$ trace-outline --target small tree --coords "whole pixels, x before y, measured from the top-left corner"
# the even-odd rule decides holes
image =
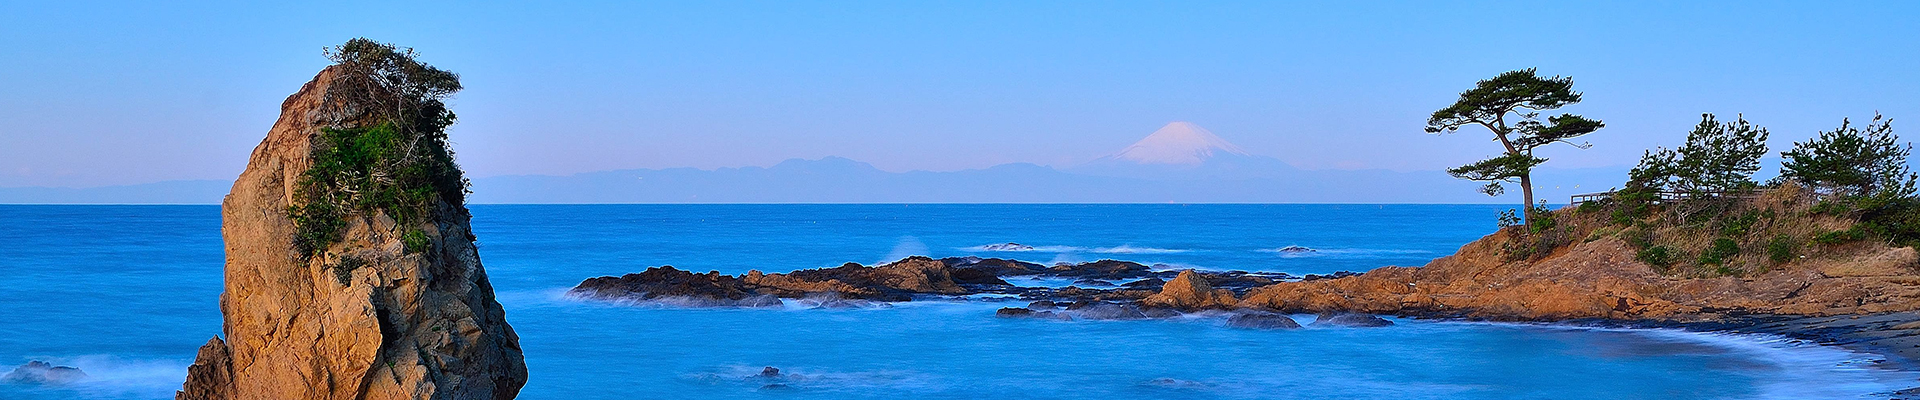
[[[324,52],[334,64],[328,68],[335,74],[318,111],[326,121],[311,140],[311,164],[297,182],[297,197],[287,211],[296,226],[295,248],[302,256],[312,257],[338,241],[350,217],[383,212],[407,229],[395,234],[405,242],[409,251],[426,251],[429,239],[416,225],[426,222],[440,203],[458,205],[464,202],[467,184],[449,148],[446,130],[457,118],[442,101],[461,89],[458,75],[418,61],[414,50],[358,37]]]
[[[1713,114],[1703,114],[1701,122],[1688,134],[1685,144],[1674,150],[1661,148],[1647,152],[1639,165],[1629,175],[1629,188],[1635,190],[1672,190],[1698,193],[1742,190],[1757,186],[1751,176],[1760,169],[1759,159],[1768,152],[1765,142],[1770,134],[1766,129],[1752,124],[1740,117],[1734,122],[1718,122]]]
[[[1846,118],[1836,130],[1820,132],[1817,137],[1805,142],[1796,142],[1794,148],[1783,153],[1782,178],[1796,180],[1819,191],[1847,196],[1878,195],[1892,197],[1911,197],[1915,191],[1916,175],[1908,168],[1907,161],[1911,152],[1911,144],[1901,144],[1891,128],[1891,120],[1877,114],[1864,130],[1853,127]]]
[[[1557,109],[1581,101],[1581,94],[1573,91],[1571,78],[1557,76],[1546,78],[1538,76],[1533,68],[1503,73],[1491,79],[1479,81],[1474,89],[1463,92],[1455,104],[1433,113],[1424,131],[1431,134],[1454,133],[1462,126],[1479,125],[1491,131],[1504,148],[1502,155],[1448,170],[1449,174],[1462,179],[1487,182],[1479,191],[1495,197],[1506,192],[1501,183],[1517,183],[1522,188],[1525,216],[1528,221],[1533,220],[1534,196],[1530,170],[1548,160],[1534,156],[1534,149],[1557,142],[1563,142],[1582,149],[1591,147],[1586,143],[1574,144],[1570,140],[1593,132],[1603,127],[1603,123],[1572,114],[1563,114],[1547,118],[1544,123],[1538,119],[1540,111]],[[1509,124],[1508,115],[1516,116],[1519,121]]]

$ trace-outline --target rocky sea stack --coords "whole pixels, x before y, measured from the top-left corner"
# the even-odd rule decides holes
[[[454,119],[439,100],[460,89],[457,76],[414,61],[412,51],[357,38],[328,52],[335,62],[283,103],[281,115],[222,204],[222,232],[226,247],[225,290],[221,297],[225,340],[216,337],[202,348],[177,399],[511,399],[528,379],[520,347],[481,265],[464,203],[465,183],[447,148],[444,130]]]

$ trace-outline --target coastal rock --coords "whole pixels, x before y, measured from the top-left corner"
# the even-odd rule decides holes
[[[232,386],[232,364],[228,347],[219,337],[211,339],[199,349],[195,362],[188,367],[188,379],[183,385],[182,390],[176,393],[176,400],[194,399],[215,400],[226,400],[232,398],[229,393]]]
[[[1075,264],[1060,264],[1049,268],[1042,273],[1047,275],[1104,280],[1110,281],[1142,278],[1151,275],[1151,268],[1135,262],[1112,260],[1108,259],[1091,262]]]
[[[68,366],[56,366],[46,362],[33,360],[16,368],[4,375],[0,375],[0,382],[19,384],[41,384],[58,385],[74,383],[87,378],[87,374],[76,368]]]
[[[669,266],[663,266],[648,269],[642,272],[615,277],[602,277],[587,279],[569,292],[577,296],[607,300],[670,300],[715,306],[738,306],[742,307],[775,306],[780,304],[777,299],[769,303],[759,294],[749,290],[741,279],[713,272],[696,274]]]
[[[1225,325],[1233,328],[1254,329],[1297,329],[1302,327],[1296,321],[1286,315],[1259,313],[1243,313],[1230,316]]]
[[[939,260],[956,270],[973,270],[998,277],[1031,275],[1040,274],[1047,271],[1047,267],[1039,264],[1014,260],[994,258],[970,257],[954,257],[946,258]]]
[[[1318,252],[1318,250],[1302,246],[1294,245],[1290,245],[1275,250],[1276,252],[1293,254],[1304,253],[1311,253]]]
[[[780,305],[778,298],[806,299],[816,306],[832,308],[879,306],[866,301],[907,301],[917,294],[957,295],[972,293],[954,279],[954,270],[945,261],[915,256],[876,267],[850,263],[834,268],[800,270],[782,274],[767,274],[756,270],[740,276],[731,276],[713,272],[697,274],[665,266],[616,277],[599,277],[587,279],[569,291],[570,295],[583,298],[618,301],[637,300],[684,306],[755,307]],[[984,282],[976,276],[972,282]]]
[[[1232,291],[1212,288],[1206,281],[1192,270],[1186,270],[1164,285],[1159,293],[1146,297],[1142,302],[1145,306],[1164,307],[1187,310],[1204,309],[1220,309],[1231,308],[1237,302]]]
[[[208,342],[177,397],[187,399],[511,399],[528,378],[517,336],[508,324],[480,262],[465,205],[436,200],[419,224],[402,224],[384,213],[346,216],[337,240],[309,258],[297,251],[294,241],[299,232],[288,210],[299,196],[298,184],[313,162],[313,146],[323,129],[354,126],[344,115],[358,115],[352,98],[329,98],[331,85],[350,72],[339,65],[327,68],[284,102],[277,122],[258,146],[222,204],[222,234],[226,248],[225,289],[221,297],[225,339]],[[408,251],[415,239],[424,243],[425,250]],[[425,234],[402,241],[404,232]]]
[[[1331,312],[1329,313],[1322,313],[1318,315],[1312,325],[1319,326],[1366,327],[1382,327],[1395,325],[1392,321],[1369,314],[1344,312]]]

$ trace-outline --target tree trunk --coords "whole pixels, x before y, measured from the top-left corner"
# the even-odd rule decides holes
[[[1530,171],[1520,174],[1520,183],[1523,192],[1524,202],[1522,209],[1523,221],[1523,225],[1530,225],[1532,220],[1532,216],[1534,200],[1533,187],[1530,180]]]

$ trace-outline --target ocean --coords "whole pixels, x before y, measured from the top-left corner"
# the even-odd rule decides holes
[[[1387,328],[1313,328],[1271,331],[1231,329],[1215,314],[1146,321],[1053,321],[995,318],[994,309],[1025,303],[974,297],[912,302],[872,309],[696,309],[612,304],[568,299],[563,292],[583,279],[669,265],[693,271],[774,272],[888,261],[911,255],[1003,257],[1045,263],[1120,259],[1172,269],[1258,270],[1305,274],[1423,264],[1493,230],[1499,205],[910,205],[473,205],[481,256],[509,320],[521,338],[531,376],[521,399],[1258,399],[1754,399],[1863,398],[1916,385],[1920,375],[1874,367],[1879,356],[1765,336],[1398,319]],[[0,384],[0,399],[171,399],[199,345],[220,332],[222,247],[217,206],[0,206],[0,365],[42,360],[79,367],[91,377],[73,385]],[[1032,251],[994,252],[982,246],[1012,242],[1035,247]],[[768,365],[787,373],[777,380],[753,376]],[[1286,245],[1319,249],[1307,255],[1274,251]]]

